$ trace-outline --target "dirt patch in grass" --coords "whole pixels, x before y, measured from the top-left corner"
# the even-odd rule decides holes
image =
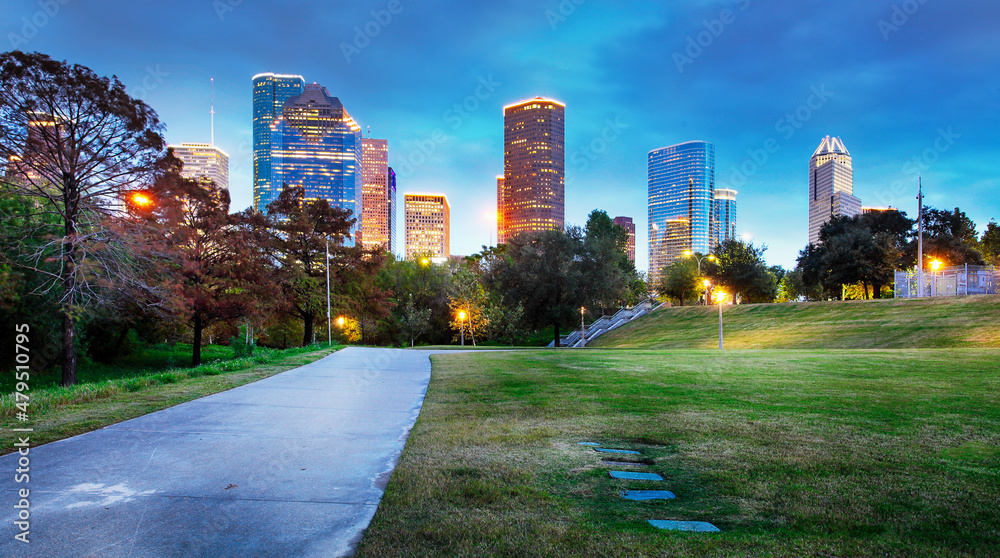
[[[1000,554],[1000,516],[994,509],[1000,495],[1000,379],[991,365],[1000,355],[999,350],[927,350],[923,351],[632,351],[575,351],[435,356],[431,385],[421,413],[377,513],[358,550],[358,556],[774,556],[986,556]],[[667,482],[611,480],[606,459],[648,462],[642,470],[661,474]],[[646,519],[708,520],[723,529],[719,534],[672,533],[652,529]],[[618,496],[625,489],[666,489],[678,495],[674,500],[632,502]],[[642,452],[640,456],[598,453],[580,441]]]

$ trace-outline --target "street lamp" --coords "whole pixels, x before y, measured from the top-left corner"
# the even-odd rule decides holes
[[[715,293],[716,301],[719,307],[719,349],[722,350],[723,348],[723,330],[722,311],[722,307],[727,297],[726,293],[719,291]]]
[[[710,302],[709,297],[710,296],[709,289],[711,285],[711,283],[708,279],[704,279],[703,284],[705,288],[705,302],[707,306]]]
[[[464,321],[466,314],[464,311],[460,311],[459,314],[460,321],[461,341],[461,345],[464,346]]]
[[[698,274],[701,275],[700,266],[702,261],[706,259],[713,261],[717,259],[713,254],[709,254],[698,258]],[[684,255],[690,257],[695,257],[695,255],[692,251],[688,250],[684,251]]]
[[[581,318],[581,348],[585,346],[586,342],[585,331],[584,319],[585,311],[585,307],[581,306],[580,310]]]
[[[932,271],[931,298],[936,296],[936,274],[937,270],[942,266],[942,262],[936,259],[930,262],[930,266]]]

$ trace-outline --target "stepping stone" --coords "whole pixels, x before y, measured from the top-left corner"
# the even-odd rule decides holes
[[[649,465],[643,463],[631,462],[627,462],[608,460],[604,460],[603,463],[607,465],[614,466],[630,466],[645,467]]]
[[[609,475],[613,478],[617,479],[632,480],[664,481],[663,477],[658,474],[654,473],[631,472],[621,471],[609,471]]]
[[[628,454],[640,455],[640,452],[631,450],[616,449],[606,448],[595,448],[595,451],[605,453]]]
[[[651,525],[659,529],[695,532],[721,532],[718,528],[710,523],[695,521],[656,520],[647,520]]]
[[[600,445],[599,443],[593,442],[579,442],[578,445],[587,446],[592,446],[599,447]]]
[[[677,497],[674,493],[668,490],[621,490],[622,498],[629,500],[670,500]]]

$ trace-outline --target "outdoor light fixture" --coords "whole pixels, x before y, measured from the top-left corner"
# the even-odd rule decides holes
[[[461,345],[464,346],[464,321],[466,314],[463,310],[459,312],[460,324],[460,331]]]
[[[723,348],[723,331],[722,312],[722,308],[723,304],[726,300],[727,296],[725,292],[718,291],[715,295],[719,308],[719,349],[722,350]]]
[[[345,323],[345,318],[342,316],[338,318],[337,322],[339,327],[343,328]]]

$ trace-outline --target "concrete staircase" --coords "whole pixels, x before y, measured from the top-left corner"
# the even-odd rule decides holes
[[[585,326],[586,334],[582,339],[580,330],[574,331],[567,335],[560,338],[561,347],[570,348],[580,348],[601,335],[649,313],[661,307],[664,303],[654,306],[654,301],[646,300],[631,308],[622,308],[612,316],[603,316],[589,325]],[[554,347],[554,341],[547,346]]]

